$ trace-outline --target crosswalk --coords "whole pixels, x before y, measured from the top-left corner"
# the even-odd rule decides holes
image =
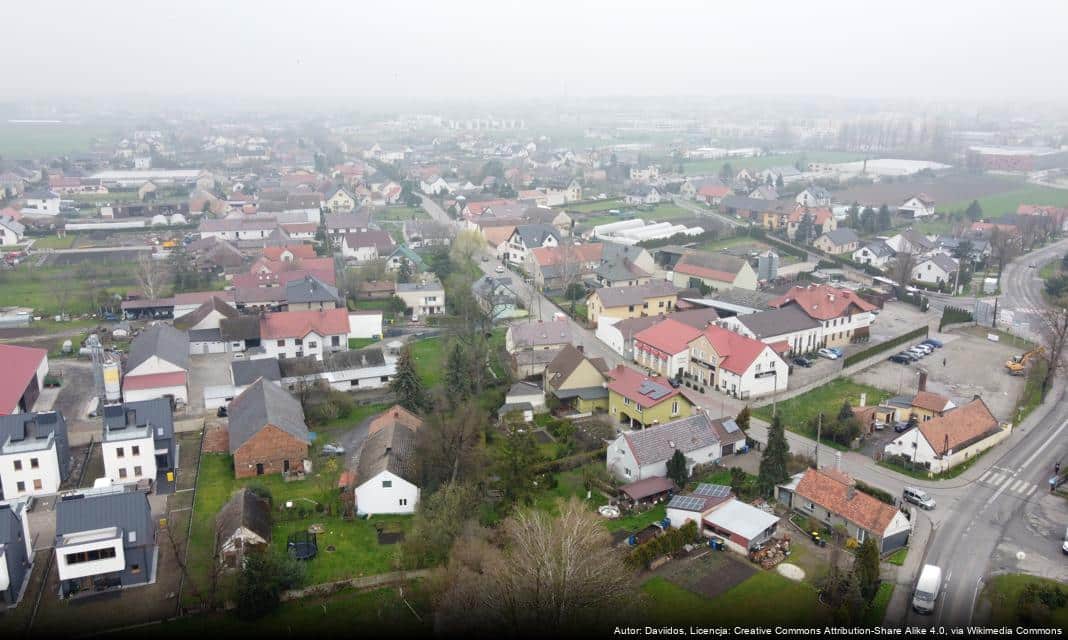
[[[1035,484],[1012,476],[1012,472],[997,467],[993,467],[981,475],[978,481],[982,484],[996,488],[1004,486],[1003,491],[1017,495],[1026,498],[1031,496],[1039,487]]]

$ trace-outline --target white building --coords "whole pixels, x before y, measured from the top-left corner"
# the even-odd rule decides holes
[[[378,339],[382,337],[383,333],[383,316],[381,311],[349,311],[349,338],[370,339]]]
[[[59,195],[49,190],[41,190],[26,193],[24,203],[21,211],[24,215],[39,216],[55,216],[60,214],[61,200]]]
[[[704,411],[694,415],[636,431],[627,431],[615,439],[607,448],[606,463],[609,473],[623,482],[632,482],[652,477],[667,477],[667,461],[679,450],[686,456],[688,474],[697,465],[715,462],[724,456],[734,452],[737,445],[745,440],[745,435],[733,420],[713,420]]]
[[[159,324],[147,328],[132,342],[127,360],[128,369],[123,379],[123,397],[128,402],[164,397],[171,398],[176,404],[186,404],[188,400],[189,339],[187,334],[168,325]]]
[[[922,193],[908,198],[897,208],[900,215],[917,219],[928,217],[935,215],[935,202],[928,196]]]
[[[9,246],[18,244],[22,242],[24,235],[25,227],[19,222],[8,216],[0,215],[0,246]]]
[[[422,420],[397,405],[369,424],[368,435],[357,454],[356,483],[354,491],[357,513],[371,516],[379,514],[409,514],[415,512],[420,496],[420,489],[415,482],[416,477],[413,456],[417,431],[422,425]]]
[[[954,275],[958,269],[958,264],[956,260],[942,253],[934,253],[928,257],[920,260],[912,270],[911,275],[913,281],[933,284],[953,283]]]
[[[947,411],[943,415],[920,421],[918,425],[900,434],[884,447],[885,456],[902,456],[917,465],[934,473],[940,473],[975,456],[1006,438],[1011,432],[1010,427],[1002,427],[981,398],[976,398],[967,404]]]
[[[266,314],[260,321],[261,343],[269,357],[286,358],[313,356],[320,359],[324,353],[347,350],[350,327],[349,315],[345,309],[327,309],[323,310],[290,311]]]
[[[28,496],[56,494],[62,482],[70,475],[70,457],[66,424],[62,414],[55,412],[24,413],[0,417],[0,485],[5,501]]]
[[[406,313],[414,322],[422,318],[429,315],[439,315],[444,313],[445,303],[445,292],[441,283],[435,278],[427,278],[422,281],[409,283],[397,283],[396,288],[396,296],[405,302]]]

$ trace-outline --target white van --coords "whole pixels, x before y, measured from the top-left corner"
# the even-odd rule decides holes
[[[932,565],[924,565],[916,585],[912,602],[913,609],[920,613],[930,613],[934,611],[936,601],[940,591],[942,579],[942,571],[939,567]]]

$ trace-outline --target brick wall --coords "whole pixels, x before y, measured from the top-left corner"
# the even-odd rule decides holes
[[[235,477],[240,478],[256,476],[256,464],[263,464],[263,474],[283,473],[284,461],[288,459],[290,470],[302,469],[303,460],[308,457],[308,445],[277,427],[267,425],[240,447],[234,454]]]
[[[228,430],[223,424],[209,424],[205,429],[205,434],[203,439],[202,450],[205,453],[228,453],[229,449],[229,437]]]

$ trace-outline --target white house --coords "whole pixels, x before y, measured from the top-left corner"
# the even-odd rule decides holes
[[[937,252],[921,260],[912,268],[911,276],[914,281],[932,284],[952,283],[958,268],[958,264],[956,260],[943,253]]]
[[[314,356],[319,360],[324,353],[347,350],[350,327],[350,319],[346,309],[325,309],[319,310],[291,311],[266,314],[260,321],[261,343],[269,357],[288,358],[307,356]]]
[[[662,196],[659,190],[655,186],[644,184],[635,186],[627,192],[624,199],[626,204],[631,205],[654,205],[659,204],[662,200]]]
[[[884,447],[885,456],[901,456],[934,473],[940,473],[975,456],[1006,438],[1011,432],[1010,428],[1001,426],[981,398],[976,398],[967,404],[947,411],[943,415],[920,421],[918,425],[900,434]]]
[[[416,483],[414,459],[416,433],[422,426],[422,420],[399,406],[394,406],[370,423],[367,436],[357,453],[355,499],[357,513],[371,516],[379,514],[409,514],[414,512],[419,501],[420,489]]]
[[[630,167],[630,180],[634,181],[643,182],[656,181],[659,177],[660,173],[660,169],[659,165],[652,164],[643,168],[637,167]]]
[[[343,187],[338,187],[327,194],[322,204],[323,208],[335,212],[352,211],[358,206],[359,202],[355,196]]]
[[[703,388],[710,387],[730,396],[746,399],[766,396],[788,388],[789,367],[780,355],[790,349],[785,341],[772,346],[760,341],[715,325],[710,325],[688,343],[689,351],[687,369],[683,376],[690,379]]]
[[[9,246],[19,244],[22,240],[24,236],[25,228],[21,223],[8,216],[0,215],[0,246]]]
[[[382,337],[383,333],[383,316],[381,311],[349,311],[349,338],[372,339],[377,339]]]
[[[935,215],[935,204],[934,200],[925,194],[921,193],[908,198],[897,208],[900,215],[917,219],[928,217]]]
[[[60,196],[51,190],[37,190],[25,194],[25,199],[21,211],[24,215],[53,216],[59,215],[60,211],[61,201]]]
[[[387,388],[396,375],[396,357],[387,356],[381,348],[369,347],[362,349],[326,353],[320,358],[305,356],[298,358],[290,358],[279,361],[281,385],[292,392],[298,391],[302,382],[306,383],[325,384],[338,391],[352,391]]]
[[[530,382],[519,381],[510,388],[506,395],[504,405],[497,410],[500,417],[516,411],[522,412],[525,422],[532,422],[534,413],[542,413],[546,411],[545,393],[541,386]]]
[[[37,495],[48,495],[57,493],[62,482],[68,478],[71,465],[66,422],[59,412],[24,413],[0,417],[0,489],[5,500],[12,500],[22,497]]]
[[[34,563],[33,540],[29,530],[28,502],[24,501],[0,503],[0,604],[9,607],[17,606],[25,593]]]
[[[187,334],[168,325],[159,324],[147,328],[132,342],[127,360],[127,371],[123,379],[123,397],[127,402],[167,397],[179,404],[188,403],[189,338]]]
[[[443,193],[451,193],[450,185],[440,175],[433,175],[420,181],[420,188],[423,193],[430,195],[439,195]]]
[[[829,192],[822,187],[816,186],[810,186],[800,192],[795,198],[795,202],[799,205],[806,207],[829,206],[831,202],[831,197]]]
[[[440,281],[432,277],[425,277],[418,282],[400,283],[396,284],[396,297],[400,298],[405,304],[406,313],[412,320],[417,321],[425,316],[443,314],[445,306],[445,291]]]
[[[736,446],[745,440],[745,435],[733,420],[713,420],[704,411],[694,415],[636,431],[627,431],[615,439],[607,448],[606,463],[609,473],[623,482],[632,482],[652,477],[666,477],[668,461],[678,449],[686,457],[688,473],[697,465],[714,462],[735,451]]]
[[[875,240],[860,248],[853,252],[852,256],[852,260],[857,263],[870,265],[879,269],[885,269],[897,253],[884,241],[880,240]]]
[[[170,405],[165,399],[158,398],[151,400],[108,405],[103,407],[103,434],[100,442],[105,472],[104,476],[112,484],[122,484],[135,483],[143,480],[156,481],[158,473],[172,470],[175,465],[176,448],[174,436],[173,419]]]
[[[530,260],[530,251],[538,247],[554,247],[559,246],[561,239],[558,229],[549,224],[527,224],[516,226],[506,244],[504,259],[514,265],[521,266],[526,266]]]
[[[358,262],[367,262],[387,257],[392,251],[394,246],[392,238],[388,232],[377,230],[364,231],[346,234],[342,237],[342,255],[346,258],[354,259]]]

